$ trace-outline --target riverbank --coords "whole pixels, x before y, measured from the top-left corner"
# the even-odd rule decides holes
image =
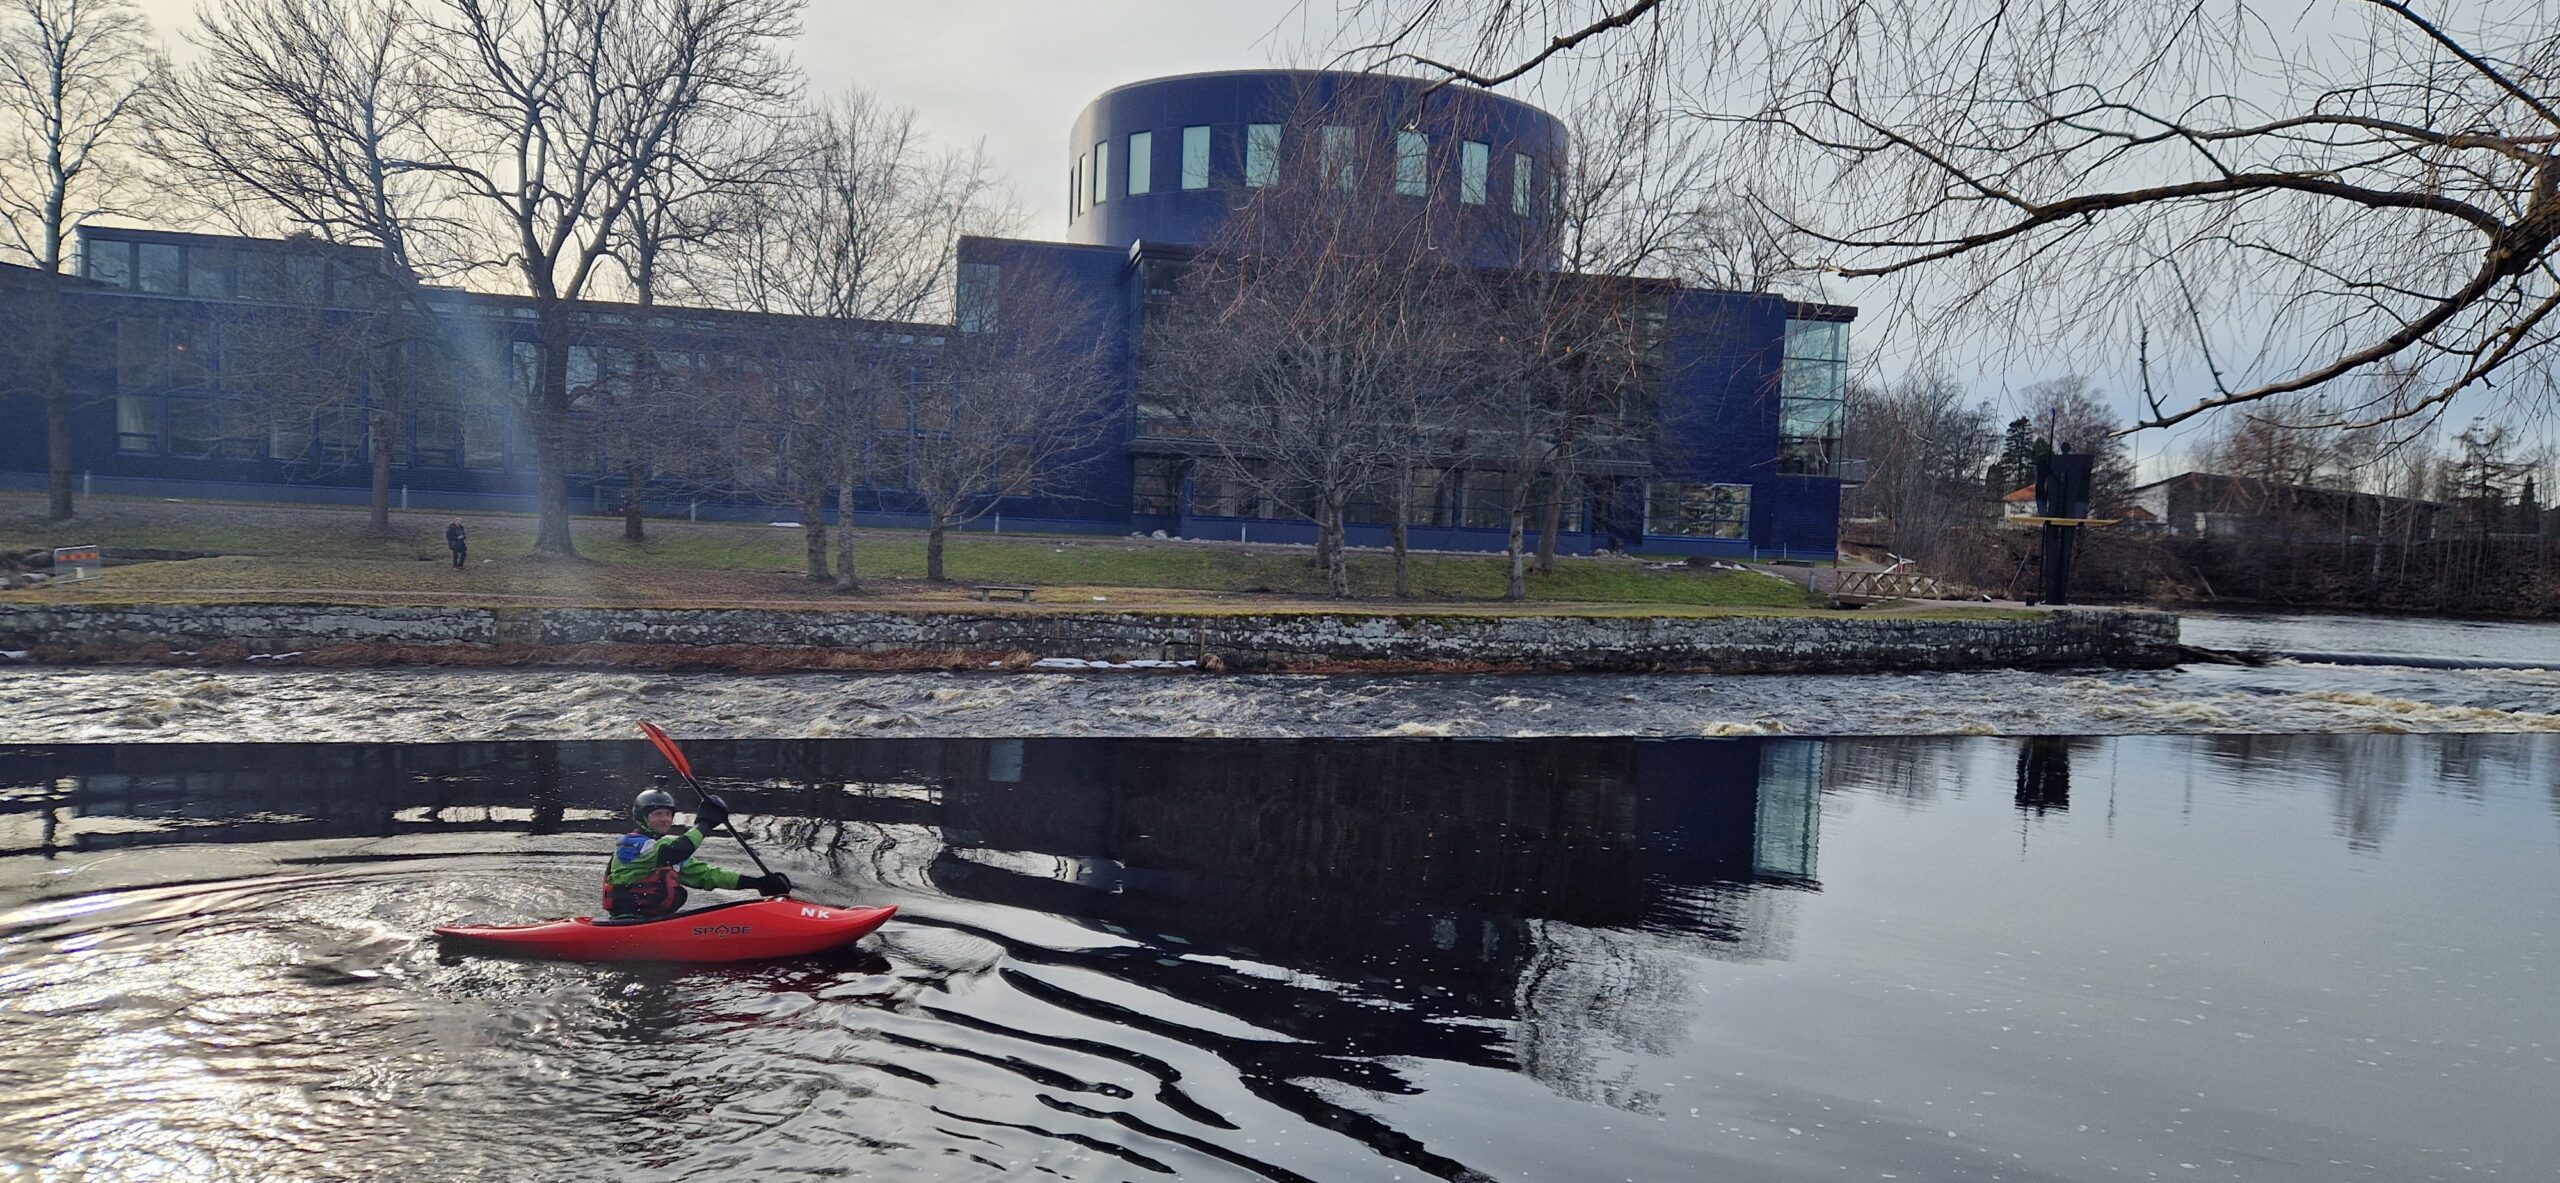
[[[1359,600],[1326,599],[1308,548],[1109,538],[959,535],[949,540],[949,581],[921,580],[921,536],[909,531],[857,531],[858,592],[838,595],[804,575],[803,531],[765,523],[650,522],[647,542],[623,541],[618,519],[579,519],[579,560],[530,555],[531,520],[513,515],[468,515],[469,561],[456,568],[442,547],[442,516],[399,515],[389,535],[369,532],[363,514],[340,508],[92,498],[72,524],[38,523],[32,500],[0,498],[0,549],[78,538],[101,545],[110,563],[102,578],[0,591],[0,650],[48,663],[539,666],[752,672],[974,670],[1091,666],[1249,672],[1683,671],[1763,673],[2171,664],[2176,620],[2158,613],[1915,603],[1844,614],[1813,598],[1805,570],[1606,556],[1560,558],[1555,572],[1531,575],[1529,601],[1501,600],[1502,555],[1434,553],[1414,556],[1415,596],[1386,598],[1389,556],[1367,551],[1350,556]],[[1022,603],[984,602],[988,585],[1005,585]]]
[[[2164,667],[2177,661],[2176,618],[2154,613],[2082,608],[2031,613],[1954,610],[1934,615],[1815,613],[1698,616],[1559,612],[1515,614],[1329,610],[1205,612],[1041,609],[800,611],[734,608],[402,607],[343,604],[141,604],[0,604],[0,647],[48,664],[138,661],[185,664],[551,666],[730,671],[1132,668],[1246,672],[1458,672],[1503,671],[1798,673],[2086,666]]]

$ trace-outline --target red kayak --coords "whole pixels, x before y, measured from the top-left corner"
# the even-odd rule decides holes
[[[447,951],[595,961],[730,962],[801,956],[847,945],[875,931],[897,911],[895,907],[837,908],[780,898],[737,902],[646,920],[598,920],[587,916],[522,926],[439,926],[435,931]]]

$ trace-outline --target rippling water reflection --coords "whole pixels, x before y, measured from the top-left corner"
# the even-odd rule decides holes
[[[0,1167],[62,1179],[986,1177],[1040,1171],[1071,1178],[2107,1178],[2150,1175],[2259,1180],[2542,1175],[2560,1152],[2543,1112],[2560,1079],[2548,1018],[2560,935],[2560,742],[2546,736],[2362,736],[2116,739],[1345,741],[942,740],[689,742],[696,767],[724,776],[765,856],[815,900],[900,904],[884,934],[837,958],[731,969],[641,970],[436,957],[430,925],[583,911],[622,804],[656,759],[639,743],[0,747],[0,1080],[15,1120],[0,1126]]]

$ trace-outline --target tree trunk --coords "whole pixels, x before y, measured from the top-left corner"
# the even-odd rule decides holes
[[[929,511],[929,519],[926,558],[926,577],[930,582],[945,582],[944,556],[948,519],[940,510]]]
[[[1552,574],[1555,567],[1557,537],[1561,530],[1564,501],[1564,480],[1558,479],[1549,486],[1549,498],[1543,511],[1538,544],[1536,550],[1536,570],[1542,574]]]
[[[806,568],[806,577],[813,582],[824,582],[829,578],[827,525],[825,521],[826,503],[823,489],[805,494],[797,505],[803,522]]]
[[[1325,569],[1328,592],[1335,599],[1349,599],[1351,595],[1343,535],[1343,508],[1329,494],[1321,504],[1319,531],[1321,547],[1327,555]]]
[[[1411,598],[1409,527],[1412,491],[1409,468],[1396,482],[1391,512],[1392,520],[1391,532],[1393,555],[1393,596],[1400,599]]]
[[[623,508],[624,526],[623,537],[626,542],[639,543],[645,541],[643,501],[646,490],[647,471],[644,465],[635,460],[626,466],[626,485]]]
[[[368,420],[372,456],[371,489],[371,530],[378,536],[390,535],[391,470],[403,444],[402,424],[405,417],[406,374],[404,352],[386,349],[374,352],[384,360],[381,369],[382,380],[374,392],[375,404]]]
[[[836,559],[836,574],[834,589],[837,593],[848,594],[858,590],[853,541],[855,483],[850,473],[840,474],[837,492]]]
[[[1525,548],[1526,525],[1528,516],[1525,495],[1515,491],[1508,516],[1509,528],[1507,551],[1507,575],[1505,599],[1514,602],[1525,600],[1525,581],[1527,554]]]
[[[539,457],[538,492],[538,522],[534,554],[575,559],[577,552],[572,531],[566,482],[569,395],[567,385],[572,317],[565,302],[554,298],[540,301],[540,383],[531,407]]]
[[[397,418],[388,406],[377,404],[368,416],[369,445],[371,450],[370,530],[377,536],[387,536],[391,533],[390,512],[391,467],[398,444]]]
[[[47,521],[66,521],[74,516],[70,411],[71,397],[67,381],[68,348],[58,273],[48,273],[41,308],[38,341],[44,357],[44,400],[46,419],[48,468],[48,494]]]

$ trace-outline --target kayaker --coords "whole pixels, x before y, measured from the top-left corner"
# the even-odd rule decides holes
[[[748,888],[772,897],[788,893],[791,885],[783,874],[745,875],[693,858],[708,833],[726,821],[730,813],[721,798],[706,793],[689,829],[675,830],[676,799],[664,789],[651,788],[636,795],[630,813],[638,828],[622,837],[609,861],[603,884],[603,906],[609,915],[620,920],[671,915],[683,906],[690,888],[725,889]]]

